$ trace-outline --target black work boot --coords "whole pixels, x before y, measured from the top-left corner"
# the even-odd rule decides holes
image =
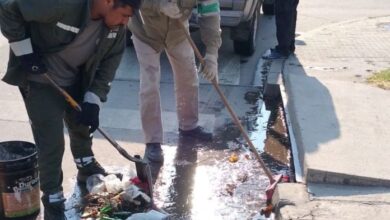
[[[185,136],[191,137],[204,141],[212,141],[213,137],[212,133],[207,132],[203,127],[199,126],[197,126],[197,127],[191,130],[185,130],[179,129],[179,131],[180,135]]]
[[[158,163],[162,163],[164,159],[163,154],[162,148],[160,143],[147,143],[146,145],[145,154],[144,152],[144,157],[147,161],[152,162]]]
[[[78,170],[77,177],[77,181],[80,183],[84,184],[89,176],[96,174],[100,174],[104,176],[106,176],[112,174],[116,175],[121,181],[123,176],[121,173],[112,173],[106,172],[106,170],[98,163],[94,157],[85,157],[87,158],[83,158],[75,159]]]
[[[41,199],[44,206],[44,220],[67,220],[66,216],[65,215],[65,204],[64,206],[65,199],[62,192],[50,195],[44,194]]]

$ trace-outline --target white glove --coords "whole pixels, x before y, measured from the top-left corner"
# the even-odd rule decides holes
[[[205,64],[206,65],[202,66],[201,70],[205,79],[211,81],[215,78],[218,83],[218,68],[217,55],[211,54],[206,53],[205,57],[204,58]]]
[[[178,19],[178,18],[182,17],[182,14],[177,4],[177,0],[161,0],[160,3],[160,11],[167,16],[174,19]]]

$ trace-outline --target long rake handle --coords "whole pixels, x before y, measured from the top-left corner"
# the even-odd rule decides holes
[[[266,166],[252,142],[240,122],[240,121],[228,102],[227,99],[221,90],[215,78],[211,81],[224,104],[228,110],[235,124],[239,129],[244,138],[255,155],[256,159],[257,159],[268,178],[271,183],[272,183],[276,182],[272,174]],[[180,23],[182,29],[185,33],[186,37],[194,51],[195,54],[199,61],[203,66],[205,65],[205,61],[199,50],[192,39],[190,35],[185,27],[182,22],[178,21],[178,23]]]
[[[104,131],[100,128],[98,126],[97,130],[117,149],[119,153],[129,160],[133,162],[138,163],[146,164],[146,162],[140,159],[138,159],[128,154],[119,144]],[[70,96],[68,92],[67,92],[63,89],[47,74],[43,74],[48,80],[51,84],[54,87],[63,95],[68,103],[76,110],[80,112],[82,110],[79,104]]]

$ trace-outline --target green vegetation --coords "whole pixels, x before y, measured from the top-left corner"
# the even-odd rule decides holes
[[[390,90],[390,69],[386,69],[376,73],[372,76],[368,78],[368,82],[372,84],[376,85],[381,88],[385,89]]]

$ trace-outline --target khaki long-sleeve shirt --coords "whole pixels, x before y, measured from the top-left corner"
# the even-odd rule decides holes
[[[166,48],[171,48],[186,39],[186,37],[178,22],[183,22],[188,28],[188,20],[191,16],[192,10],[196,5],[198,9],[200,30],[201,34],[201,38],[206,47],[206,53],[218,54],[218,50],[221,45],[221,32],[220,25],[219,2],[218,0],[177,0],[179,9],[183,15],[180,19],[171,19],[160,11],[160,0],[143,0],[140,11],[129,21],[128,26],[134,35],[142,41],[146,43],[159,52]]]

